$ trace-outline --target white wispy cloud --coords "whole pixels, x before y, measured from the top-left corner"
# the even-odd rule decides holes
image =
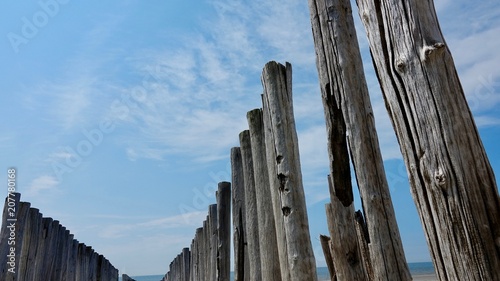
[[[39,195],[46,192],[51,192],[57,189],[59,183],[57,179],[52,176],[44,175],[36,178],[31,181],[31,182],[26,188],[25,194],[30,197]]]
[[[189,212],[184,214],[160,218],[139,221],[135,223],[119,224],[111,224],[106,226],[100,230],[99,236],[103,238],[115,239],[119,237],[128,236],[137,234],[136,229],[141,229],[140,233],[149,232],[155,232],[167,229],[184,228],[188,227],[191,228],[200,226],[207,214],[206,211],[197,211],[193,212]]]
[[[269,3],[265,1],[249,4],[242,1],[230,2],[215,1],[211,3],[217,12],[217,17],[204,24],[206,30],[202,33],[186,38],[181,48],[173,50],[151,50],[134,55],[127,60],[134,62],[137,69],[145,77],[139,86],[145,90],[145,99],[136,102],[131,106],[127,106],[128,115],[121,119],[123,126],[134,126],[143,138],[128,138],[123,141],[127,147],[127,153],[131,159],[146,158],[161,159],[170,154],[180,154],[189,155],[199,161],[210,161],[226,157],[231,146],[237,145],[238,133],[246,128],[246,111],[261,106],[260,97],[261,87],[259,81],[260,71],[267,60],[288,58],[299,65],[314,66],[314,52],[311,42],[299,38],[310,37],[308,13],[300,10],[308,7],[303,3],[297,1],[285,6],[278,2]],[[262,57],[263,49],[269,49],[269,58]],[[126,95],[132,95],[133,89],[122,89]],[[253,13],[256,9],[261,13]],[[276,18],[277,10],[280,16]],[[315,73],[315,68],[310,72]]]

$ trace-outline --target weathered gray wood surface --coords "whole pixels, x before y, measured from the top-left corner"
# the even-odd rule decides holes
[[[386,178],[374,123],[374,119],[364,75],[350,4],[349,0],[336,0],[332,1],[318,0],[310,0],[309,4],[317,59],[317,64],[327,124],[336,125],[328,119],[342,118],[335,115],[340,113],[345,121],[345,126],[348,133],[347,137],[353,164],[367,222],[370,242],[369,246],[375,280],[411,280],[402,245]],[[330,151],[331,157],[335,153]]]
[[[263,118],[261,109],[256,109],[247,113],[249,127],[253,165],[256,200],[256,206],[259,214],[258,219],[259,243],[262,280],[268,280],[281,281],[281,275],[278,250],[276,236],[276,231],[275,220],[273,215],[273,210],[267,165],[265,142],[264,127]]]
[[[209,265],[209,269],[207,273],[209,280],[216,280],[217,270],[217,263],[216,265],[217,257],[217,244],[218,240],[217,225],[217,204],[211,204],[208,211],[209,217],[208,223],[209,229],[209,252],[207,256],[207,260]]]
[[[439,280],[500,280],[500,201],[496,181],[468,105],[450,52],[442,35],[436,14],[433,1],[393,1],[358,0],[359,13],[368,35],[373,61],[377,72],[388,111],[397,135],[409,177],[411,189],[427,238]]]
[[[269,180],[273,210],[273,214],[275,221],[276,238],[277,240],[278,256],[282,281],[290,281],[291,279],[288,258],[287,240],[284,220],[280,218],[283,215],[281,205],[281,196],[279,187],[280,183],[278,178],[270,175],[277,175],[277,170],[274,163],[268,164],[274,159],[276,159],[276,152],[268,147],[274,145],[271,136],[271,127],[265,123],[270,120],[269,111],[264,99],[263,97],[263,117],[265,126],[264,130],[266,146],[266,155]]]
[[[269,173],[271,189],[273,193],[273,205],[277,229],[278,248],[280,252],[286,249],[286,260],[280,259],[280,263],[288,263],[289,279],[285,271],[282,280],[300,281],[305,280],[317,280],[316,271],[316,264],[310,238],[308,219],[301,172],[297,137],[293,112],[292,89],[292,76],[291,65],[287,63],[286,67],[275,62],[270,62],[265,65],[261,78],[264,90],[263,97],[263,104],[265,131],[267,163]],[[279,227],[283,227],[285,237],[280,237]],[[280,254],[280,258],[285,255]]]
[[[246,232],[245,228],[246,222],[246,217],[244,190],[244,175],[241,155],[241,151],[239,147],[233,147],[231,150],[231,165],[232,187],[232,205],[233,227],[234,264],[234,281],[249,281],[249,264],[247,247],[246,242]]]
[[[100,256],[90,247],[78,243],[70,232],[56,220],[49,218],[43,218],[41,213],[36,209],[30,207],[30,203],[20,201],[20,194],[16,193],[15,216],[15,245],[9,245],[8,240],[10,233],[7,228],[8,218],[13,218],[8,215],[7,203],[5,207],[2,222],[3,227],[0,237],[0,252],[5,252],[5,256],[0,257],[0,260],[7,258],[9,247],[16,246],[15,274],[8,272],[7,259],[0,264],[0,280],[16,280],[20,281],[43,280],[75,280],[98,281],[118,281],[118,271],[105,259],[106,263],[100,263]]]
[[[249,265],[249,270],[248,274],[250,280],[261,281],[262,277],[259,237],[259,230],[258,219],[259,215],[257,205],[256,191],[254,171],[250,134],[249,129],[241,132],[239,136],[240,140],[240,146],[244,176],[245,204],[245,213],[246,222],[245,226],[246,234],[246,242],[248,251]]]
[[[183,277],[182,281],[189,281],[190,274],[191,258],[191,252],[189,248],[184,248],[182,252],[182,267]]]
[[[358,242],[359,250],[360,248],[361,259],[364,266],[366,276],[368,280],[374,280],[373,270],[369,250],[369,238],[367,226],[361,211],[356,211],[354,217],[355,217],[356,225],[355,223]]]
[[[331,203],[326,204],[325,208],[328,227],[331,237],[335,237],[331,242],[331,252],[336,274],[338,280],[363,280],[367,279],[362,260],[355,227],[353,202],[346,206],[342,203],[338,197],[331,195]],[[334,188],[331,177],[328,178],[330,193],[332,193]]]
[[[332,256],[331,247],[331,241],[330,237],[324,235],[320,235],[320,241],[325,259],[326,264],[329,272],[330,278],[331,281],[337,281],[337,278]]]
[[[217,269],[217,281],[230,281],[230,266],[231,262],[230,259],[231,253],[230,249],[231,233],[231,184],[228,182],[221,182],[218,184],[217,201],[218,242]]]

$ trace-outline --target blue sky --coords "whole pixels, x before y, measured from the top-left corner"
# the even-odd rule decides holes
[[[8,167],[18,168],[18,188],[24,201],[29,201],[45,215],[60,220],[77,238],[106,256],[122,272],[131,275],[164,274],[170,262],[191,240],[207,213],[208,205],[215,202],[214,193],[218,181],[230,179],[229,153],[231,147],[238,146],[238,133],[247,128],[245,112],[261,106],[260,72],[267,61],[291,62],[294,70],[294,101],[311,235],[318,265],[324,266],[318,235],[328,233],[323,204],[328,203],[326,137],[317,76],[307,1],[245,1],[209,0],[192,4],[186,1],[100,1],[42,0],[38,2],[6,2],[0,13],[0,63],[1,86],[0,163],[6,173],[0,173],[0,182],[6,182]],[[499,147],[500,137],[500,51],[500,6],[497,1],[489,0],[479,2],[439,0],[436,5],[442,29],[454,59],[487,152],[496,174],[500,173]],[[366,37],[356,14],[355,18],[388,179],[408,262],[431,260],[409,190],[404,166],[371,63]]]

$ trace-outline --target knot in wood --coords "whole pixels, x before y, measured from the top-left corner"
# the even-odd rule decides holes
[[[282,210],[284,216],[287,217],[289,215],[290,215],[291,212],[291,208],[289,207],[283,207]]]
[[[287,187],[286,189],[286,184],[288,180],[288,178],[285,174],[281,173],[279,174],[278,175],[278,179],[280,184],[279,187],[280,192],[289,191]]]
[[[278,155],[276,158],[276,161],[278,165],[281,164],[284,158],[282,155]]]
[[[447,182],[447,178],[442,168],[439,168],[439,169],[435,171],[434,176],[435,181],[436,185],[440,186],[441,187],[445,186]]]
[[[422,48],[420,56],[421,56],[421,60],[425,62],[426,61],[430,58],[431,54],[435,53],[437,50],[442,49],[445,45],[444,43],[438,42],[431,45],[426,45]]]
[[[399,72],[404,72],[406,69],[406,59],[405,57],[401,57],[396,60],[396,67]]]
[[[356,253],[352,251],[350,251],[346,254],[346,258],[349,264],[352,266],[356,265],[358,263],[358,259]]]

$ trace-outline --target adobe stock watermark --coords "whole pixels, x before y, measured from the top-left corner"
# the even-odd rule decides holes
[[[35,12],[29,17],[25,16],[21,18],[21,28],[19,33],[10,32],[6,35],[8,39],[14,52],[17,53],[19,52],[19,47],[24,44],[28,44],[30,40],[36,37],[40,30],[48,24],[51,18],[54,18],[60,11],[61,5],[66,5],[70,0],[42,0],[37,3],[40,9]]]
[[[497,90],[500,86],[500,80],[494,78],[493,74],[487,77],[481,76],[478,77],[478,84],[475,88],[472,94],[467,95],[467,100],[470,108],[472,112],[473,112],[479,109],[483,103],[488,103],[488,101],[492,100],[494,95],[497,95]]]
[[[67,155],[64,162],[52,162],[52,168],[54,173],[59,181],[61,182],[64,174],[71,172],[79,166],[80,166],[84,158],[90,155],[95,147],[99,146],[103,142],[105,135],[111,133],[115,128],[115,124],[110,121],[102,121],[98,127],[91,130],[83,130],[82,133],[84,135],[84,139],[80,140],[74,147],[69,146],[63,147],[61,152]]]
[[[94,148],[100,145],[104,141],[106,136],[114,131],[116,127],[116,123],[120,120],[126,120],[131,114],[132,109],[139,107],[143,103],[147,101],[147,82],[151,80],[158,81],[158,77],[159,65],[155,69],[156,73],[149,72],[143,77],[141,85],[135,87],[129,92],[121,95],[121,97],[113,100],[110,105],[110,110],[112,118],[106,119],[100,122],[98,126],[90,130],[84,129],[82,131],[83,138],[74,145],[62,147],[58,150],[56,154],[63,155],[62,160],[52,162],[52,170],[60,183],[63,179],[64,174],[72,172],[80,166],[86,158],[93,152]]]
[[[218,183],[220,182],[227,181],[231,182],[231,163],[228,163],[225,170],[222,170],[216,173],[212,172],[207,173],[211,180],[202,187],[192,189],[193,194],[192,201],[189,205],[184,203],[179,205],[179,210],[183,218],[185,223],[188,223],[190,218],[189,214],[195,212],[206,210],[208,212],[209,205],[214,204],[215,193],[218,189]]]

